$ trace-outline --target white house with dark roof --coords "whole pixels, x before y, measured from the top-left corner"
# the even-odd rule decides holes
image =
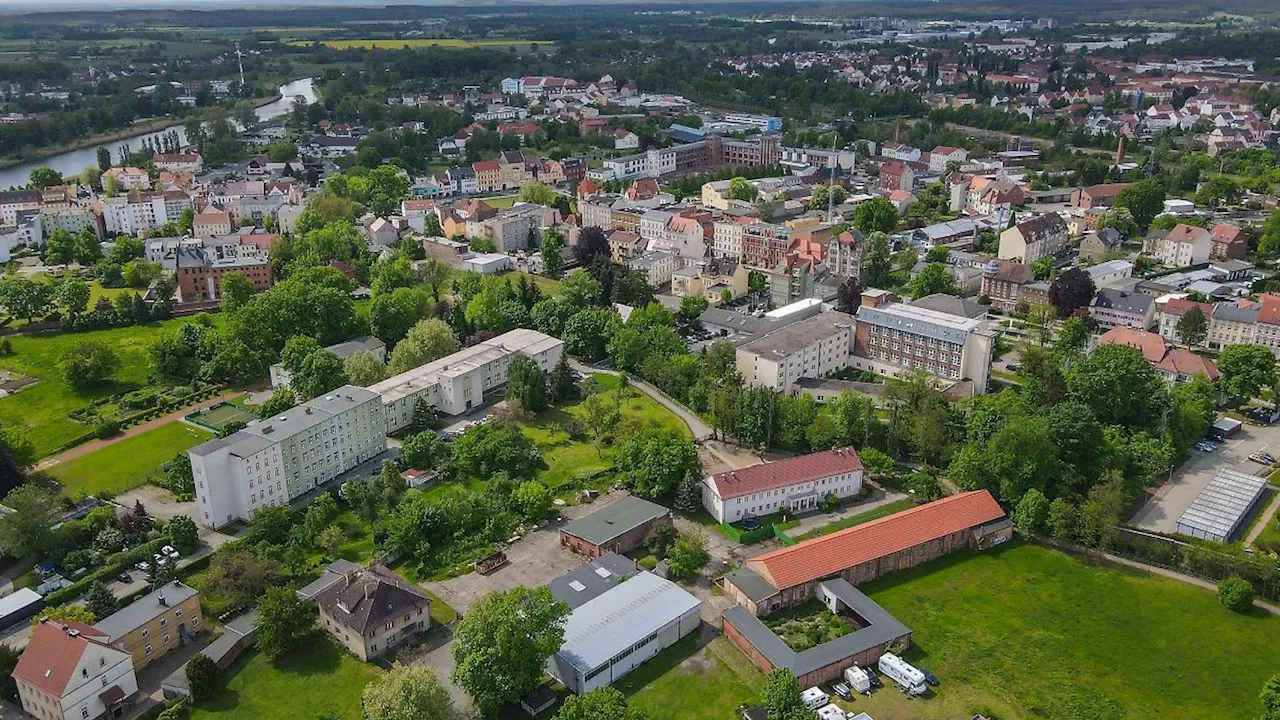
[[[863,465],[855,450],[850,447],[823,451],[708,476],[702,481],[702,502],[707,511],[720,522],[735,522],[747,517],[767,515],[783,511],[800,512],[816,509],[827,495],[844,498],[856,495],[862,490]]]

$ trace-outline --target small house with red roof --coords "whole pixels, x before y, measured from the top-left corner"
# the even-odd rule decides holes
[[[1098,346],[1109,345],[1122,345],[1139,351],[1145,361],[1153,367],[1166,381],[1174,383],[1188,382],[1196,375],[1202,375],[1215,383],[1220,377],[1220,372],[1211,359],[1188,350],[1169,345],[1163,337],[1154,333],[1127,327],[1115,327],[1103,334],[1098,340]]]
[[[36,624],[28,643],[12,673],[24,711],[33,717],[49,720],[79,720],[121,716],[125,703],[138,693],[138,685],[130,653],[111,646],[106,632],[78,622],[46,619]]]
[[[1213,226],[1210,231],[1211,237],[1211,244],[1210,259],[1244,259],[1248,249],[1248,236],[1243,229],[1235,225],[1221,223]]]
[[[702,485],[703,505],[718,522],[736,522],[748,517],[761,516],[781,512],[802,512],[816,509],[829,494],[842,498],[858,495],[862,487],[863,464],[852,447],[823,451],[716,474],[704,478]]]

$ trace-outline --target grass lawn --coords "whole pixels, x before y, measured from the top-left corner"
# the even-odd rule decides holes
[[[794,539],[801,541],[828,534],[844,529],[858,525],[914,507],[915,503],[912,499],[907,498],[894,501],[865,512],[833,522],[798,536]]]
[[[346,720],[361,719],[360,695],[364,687],[384,673],[379,666],[362,662],[339,647],[324,633],[317,631],[315,639],[306,643],[301,651],[274,662],[256,650],[250,650],[224,674],[225,685],[212,699],[195,704],[191,716],[192,720],[289,720],[315,717],[322,711],[330,709]]]
[[[159,336],[190,319],[182,318],[158,323],[88,332],[71,333],[52,331],[10,336],[13,355],[0,357],[0,367],[38,378],[40,382],[14,395],[0,399],[0,424],[13,427],[26,427],[40,457],[47,455],[61,446],[89,433],[93,429],[68,419],[68,413],[85,406],[94,399],[138,388],[146,382],[150,364],[147,352],[149,345]],[[69,348],[88,340],[99,341],[113,348],[119,357],[119,368],[112,383],[91,390],[78,391],[67,385],[57,368],[58,358]]]
[[[582,419],[581,399],[539,413],[531,422],[521,423],[522,429],[538,447],[547,466],[538,479],[554,491],[575,481],[610,468],[615,451],[615,446],[606,446],[600,451],[588,440],[574,440],[561,429],[562,425],[574,418]],[[620,441],[642,427],[657,427],[671,430],[688,437],[689,429],[678,417],[638,389],[629,388],[622,403],[622,422],[616,438]],[[611,399],[619,381],[615,375],[596,374],[595,379]]]
[[[214,428],[221,432],[229,424],[236,421],[246,424],[259,418],[257,415],[236,404],[229,402],[221,402],[205,411],[194,413],[187,418],[191,421]]]
[[[104,493],[117,494],[145,483],[149,474],[182,451],[213,438],[213,433],[184,423],[175,421],[161,426],[51,467],[46,472],[62,484],[66,495],[73,496],[81,492],[88,494]]]
[[[1105,564],[1095,565],[1063,553],[1033,545],[1016,543],[979,554],[961,553],[859,587],[913,630],[913,645],[905,657],[927,667],[941,678],[942,684],[930,698],[908,701],[889,687],[850,705],[879,719],[909,718],[924,720],[964,717],[980,712],[1006,720],[1025,718],[1118,720],[1122,718],[1246,718],[1258,715],[1257,693],[1280,664],[1280,619],[1259,611],[1241,615],[1225,610],[1212,592],[1169,579]]]
[[[645,713],[650,720],[702,720],[734,717],[735,708],[742,703],[759,703],[759,692],[764,677],[753,664],[723,637],[717,637],[706,647],[698,649],[696,631],[619,680],[613,686],[629,697],[629,704]]]

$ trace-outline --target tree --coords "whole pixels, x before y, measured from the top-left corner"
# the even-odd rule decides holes
[[[1085,545],[1102,552],[1114,546],[1118,533],[1117,528],[1128,503],[1124,488],[1123,476],[1118,472],[1112,472],[1106,481],[1092,486],[1089,490],[1084,503],[1080,505],[1078,533],[1080,541]]]
[[[1057,310],[1059,318],[1067,318],[1077,309],[1088,306],[1097,292],[1092,278],[1085,272],[1077,267],[1073,267],[1060,274],[1051,282],[1048,295],[1049,301]]]
[[[1031,269],[1035,280],[1040,281],[1048,280],[1052,274],[1054,265],[1051,257],[1043,257],[1038,259],[1031,264]]]
[[[244,273],[233,272],[226,274],[223,278],[220,289],[221,295],[221,308],[224,313],[230,314],[247,304],[254,294],[254,284]]]
[[[706,536],[696,529],[680,533],[668,551],[667,559],[671,575],[676,578],[683,579],[693,578],[699,574],[709,559]]]
[[[1198,306],[1193,306],[1182,315],[1175,327],[1175,331],[1178,337],[1186,346],[1193,348],[1201,345],[1206,340],[1208,329],[1208,321],[1203,312]]]
[[[1219,581],[1218,589],[1219,599],[1223,606],[1237,613],[1244,613],[1252,609],[1254,597],[1254,589],[1251,583],[1237,576],[1232,576]]]
[[[98,167],[101,172],[104,172],[112,166],[110,150],[104,146],[99,146],[96,151],[96,156]]]
[[[1079,522],[1077,509],[1065,499],[1060,497],[1055,499],[1050,503],[1049,514],[1049,527],[1054,538],[1060,540],[1069,541],[1075,538]]]
[[[36,281],[29,278],[18,276],[7,276],[0,278],[0,304],[9,314],[32,322],[49,311],[53,295],[53,288],[49,283]]]
[[[1125,239],[1131,238],[1139,234],[1141,230],[1128,207],[1113,207],[1104,212],[1099,218],[1097,225],[1098,230],[1109,228],[1114,229]]]
[[[194,521],[190,517],[183,515],[176,515],[166,524],[165,531],[171,544],[184,555],[188,555],[195,551],[199,544],[198,531]]]
[[[390,357],[387,370],[389,375],[397,375],[458,351],[459,344],[448,324],[436,318],[430,318],[418,322],[410,328],[404,339],[398,342]]]
[[[1028,535],[1034,535],[1042,532],[1048,527],[1050,503],[1043,493],[1038,489],[1033,488],[1027,491],[1018,502],[1014,514],[1014,520],[1016,525],[1021,532]]]
[[[576,313],[565,323],[564,338],[566,352],[587,362],[598,362],[606,356],[607,344],[614,327],[619,324],[618,315],[608,308],[587,308]]]
[[[361,698],[364,720],[416,720],[429,718],[433,720],[454,720],[459,717],[449,693],[430,668],[410,665],[398,667],[364,687]]]
[[[185,673],[194,700],[198,702],[210,697],[216,689],[220,670],[217,664],[208,656],[202,653],[196,653],[187,663]]]
[[[689,475],[700,475],[701,468],[696,449],[692,442],[671,431],[646,429],[632,434],[618,450],[615,464],[626,485],[637,495],[651,499],[672,497],[683,479]]]
[[[452,679],[473,697],[478,707],[488,713],[505,703],[518,701],[540,684],[546,662],[564,643],[564,625],[570,613],[568,605],[555,599],[548,588],[517,587],[504,592],[493,592],[482,597],[456,625],[452,646],[452,654],[456,664]]]
[[[97,620],[101,620],[115,612],[118,608],[117,600],[110,590],[100,579],[93,583],[84,597],[85,605]]]
[[[264,418],[274,417],[288,410],[297,405],[297,396],[291,387],[285,386],[275,390],[272,394],[258,409],[259,417]]]
[[[544,233],[540,247],[540,251],[542,258],[542,273],[550,275],[558,272],[564,264],[563,256],[564,240],[562,233],[554,228],[550,228]]]
[[[741,176],[730,178],[728,190],[729,199],[753,203],[758,199],[759,193],[755,186]]]
[[[370,320],[370,332],[390,347],[400,342],[415,324],[427,317],[430,311],[430,303],[425,292],[418,288],[398,288],[391,292],[382,294],[374,298],[369,312]]]
[[[934,294],[960,295],[960,291],[956,286],[953,277],[944,264],[940,263],[930,263],[925,265],[921,272],[909,281],[907,288],[913,299],[917,299]]]
[[[55,534],[51,527],[61,514],[61,508],[56,495],[33,483],[28,483],[10,492],[4,498],[4,505],[14,511],[0,516],[0,548],[11,557],[20,558],[30,555],[40,555],[52,549],[56,543]]]
[[[768,674],[761,692],[762,701],[770,720],[799,720],[813,718],[814,714],[806,708],[795,676],[790,669],[778,668]]]
[[[308,355],[302,362],[293,376],[291,384],[298,397],[311,399],[348,384],[343,362],[334,352],[323,349],[319,349]]]
[[[855,208],[853,224],[858,230],[868,234],[875,232],[888,233],[896,229],[899,222],[899,213],[891,201],[883,197],[877,197],[861,203]]]
[[[343,369],[350,384],[365,387],[375,384],[386,378],[386,366],[373,353],[366,351],[361,351],[348,356],[343,362]]]
[[[1264,707],[1263,714],[1258,720],[1280,720],[1280,672],[1270,678],[1266,683],[1259,697],[1260,701]]]
[[[29,177],[29,184],[31,188],[37,190],[63,184],[63,178],[61,173],[47,166],[40,166],[31,170]]]
[[[62,605],[48,607],[41,611],[32,619],[33,626],[46,619],[80,623],[91,626],[97,619],[86,606],[67,603]]]
[[[84,313],[87,308],[91,295],[91,289],[87,283],[77,278],[70,278],[60,283],[54,295],[54,299],[57,304],[62,307],[68,316],[74,320]]]
[[[882,232],[871,233],[868,238],[864,264],[868,287],[884,289],[892,286],[892,263],[888,236]]]
[[[468,477],[487,478],[500,472],[505,472],[513,478],[525,478],[533,476],[533,467],[537,452],[532,443],[517,425],[508,422],[494,421],[471,429],[453,443],[454,463],[459,472]]]
[[[1226,346],[1218,356],[1217,364],[1221,374],[1220,386],[1227,395],[1238,401],[1247,401],[1257,396],[1261,389],[1275,387],[1277,379],[1274,356],[1265,346],[1251,344],[1239,344]]]
[[[524,409],[535,414],[547,408],[549,401],[547,383],[547,379],[536,361],[529,357],[521,354],[516,354],[508,364],[508,377],[505,397],[508,401],[519,400]]]
[[[552,188],[545,183],[535,180],[528,180],[522,184],[518,195],[519,201],[549,207],[554,205],[557,194]]]
[[[448,459],[450,453],[449,444],[444,441],[434,432],[428,430],[411,435],[402,441],[401,456],[409,467],[426,470],[440,467],[442,463]]]
[[[603,255],[607,259],[611,253],[606,236],[601,228],[593,226],[583,227],[578,236],[578,241],[574,248],[575,255],[579,265],[584,268],[590,267],[597,256]]]
[[[1113,207],[1128,209],[1138,227],[1144,228],[1149,226],[1154,218],[1163,211],[1163,202],[1165,198],[1165,188],[1162,181],[1158,178],[1150,178],[1122,188],[1116,196]]]
[[[577,388],[575,376],[569,366],[567,354],[561,354],[560,358],[549,374],[548,381],[548,391],[551,403],[559,403],[577,396]]]
[[[269,587],[258,603],[255,624],[259,649],[270,658],[279,658],[299,647],[312,633],[315,623],[315,611],[311,604],[297,595],[295,591],[287,587]]]
[[[613,687],[605,686],[582,695],[569,695],[551,720],[647,720],[647,716],[642,711],[628,706],[624,695]]]
[[[1110,344],[1102,346],[1075,364],[1068,378],[1068,385],[1071,395],[1089,407],[1100,423],[1135,428],[1153,427],[1163,415],[1168,401],[1167,387],[1159,375],[1137,350],[1123,345]]]
[[[283,578],[278,562],[268,558],[260,558],[245,550],[227,548],[214,553],[211,563],[211,586],[217,587],[233,606],[248,606],[268,589],[281,584]]]
[[[553,499],[551,492],[541,483],[534,481],[526,481],[517,487],[512,496],[512,500],[523,518],[528,522],[537,523],[542,521],[549,512]]]

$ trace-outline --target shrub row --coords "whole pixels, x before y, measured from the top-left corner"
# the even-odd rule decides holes
[[[156,540],[149,541],[129,550],[109,556],[99,568],[68,586],[55,591],[44,598],[47,605],[63,604],[80,596],[96,581],[109,579],[142,561],[150,561],[165,541],[164,537]]]

